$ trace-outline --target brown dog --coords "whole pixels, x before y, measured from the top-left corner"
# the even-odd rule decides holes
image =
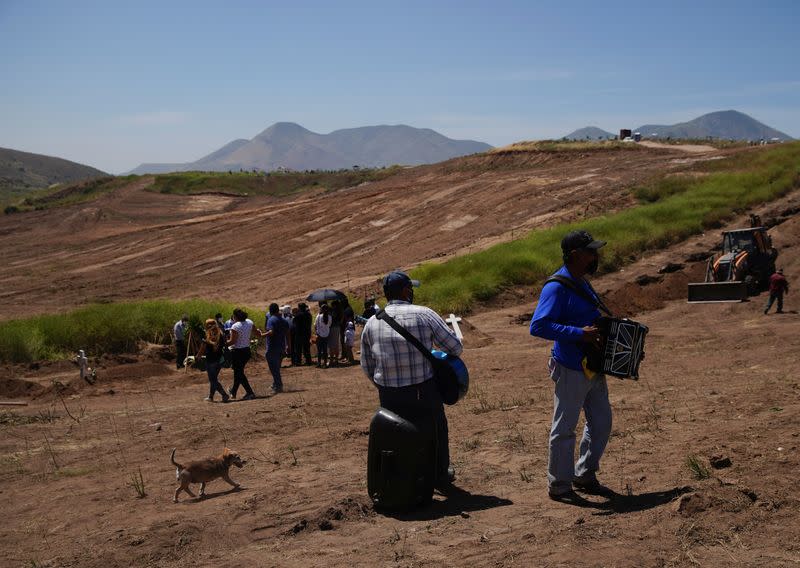
[[[191,462],[185,466],[178,463],[174,460],[176,449],[172,449],[171,462],[176,468],[176,478],[180,484],[176,490],[173,501],[178,503],[178,496],[181,491],[185,491],[192,497],[196,497],[189,487],[190,483],[201,483],[199,497],[205,497],[205,484],[220,477],[232,486],[238,488],[239,484],[230,479],[229,472],[230,465],[234,465],[240,468],[246,463],[238,454],[225,447],[221,456]]]

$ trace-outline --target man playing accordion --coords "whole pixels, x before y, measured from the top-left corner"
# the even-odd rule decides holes
[[[599,483],[596,474],[611,431],[612,415],[605,376],[589,370],[586,365],[586,351],[599,342],[599,332],[594,323],[600,315],[596,305],[600,301],[584,277],[597,271],[599,259],[599,249],[607,243],[595,239],[586,231],[573,231],[566,235],[561,242],[564,264],[554,275],[568,278],[585,293],[580,293],[558,282],[547,282],[543,288],[530,325],[530,335],[554,341],[551,357],[548,364],[550,375],[555,384],[554,397],[554,410],[549,440],[548,493],[552,500],[578,504],[581,500],[572,487],[587,493],[609,495],[614,493]],[[586,422],[579,449],[580,457],[574,464],[575,431],[582,408]],[[598,299],[596,303],[590,303],[589,298]]]

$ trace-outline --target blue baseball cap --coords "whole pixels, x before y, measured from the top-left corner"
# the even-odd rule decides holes
[[[408,286],[417,287],[420,285],[420,281],[411,279],[404,271],[395,270],[387,274],[383,279],[383,287],[384,291],[398,292]]]

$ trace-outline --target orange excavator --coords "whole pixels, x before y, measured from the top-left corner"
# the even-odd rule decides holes
[[[688,288],[688,302],[736,302],[746,300],[748,296],[757,294],[768,286],[769,277],[775,272],[775,261],[779,252],[774,248],[765,226],[754,226],[750,228],[723,232],[722,253],[711,257],[707,262],[705,282],[701,283],[689,283]],[[756,216],[753,221],[761,223]]]

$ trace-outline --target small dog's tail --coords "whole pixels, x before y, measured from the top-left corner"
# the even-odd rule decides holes
[[[176,462],[174,458],[176,452],[176,448],[173,448],[170,459],[172,465],[179,469],[182,469],[182,465]]]

